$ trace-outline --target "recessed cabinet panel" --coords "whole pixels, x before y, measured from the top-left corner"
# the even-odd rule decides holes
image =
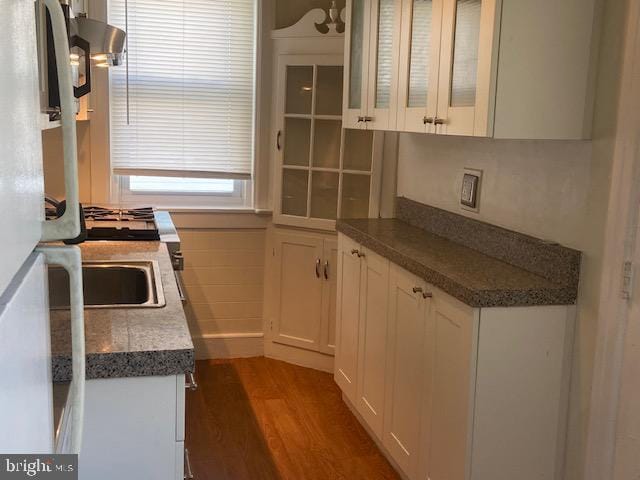
[[[385,390],[384,383],[385,376],[389,282],[389,261],[370,251],[365,249],[362,264],[360,314],[359,353],[358,399],[356,407],[369,426],[379,438],[382,434]]]
[[[283,163],[284,165],[309,166],[309,159],[311,135],[311,121],[307,119],[291,118],[285,118],[285,141]]]
[[[283,235],[277,238],[276,245],[279,271],[277,280],[279,296],[279,313],[274,330],[274,341],[309,349],[318,348],[320,340],[320,333],[322,297],[322,285],[319,265],[322,261],[322,239],[309,236]]]
[[[342,133],[342,123],[338,120],[328,120],[316,119],[314,127],[314,139],[313,162],[313,167],[332,168],[336,169],[339,168],[340,158],[340,152]]]
[[[282,175],[282,201],[281,210],[284,215],[307,216],[308,173],[308,170],[298,170],[284,169]]]
[[[473,372],[475,368],[472,352],[474,347],[474,320],[470,308],[461,308],[456,301],[443,294],[435,294],[434,299],[433,312],[435,351],[434,357],[433,404],[432,408],[430,474],[432,480],[466,480],[466,462],[460,460],[467,458],[471,410],[468,399],[473,397]]]
[[[341,235],[339,239],[338,261],[339,265],[338,288],[338,297],[336,331],[337,337],[335,367],[335,380],[348,399],[355,405],[357,397],[356,387],[357,383],[359,321],[361,270],[361,261],[357,253],[360,245]]]
[[[312,171],[311,198],[311,210],[310,214],[312,218],[330,219],[335,220],[337,215],[337,207],[339,180],[339,174],[335,172]]]
[[[311,114],[313,87],[313,66],[288,66],[286,78],[286,103],[285,112],[289,114]]]
[[[343,91],[343,66],[331,66],[317,65],[316,106],[316,115],[342,115]]]
[[[369,215],[369,204],[371,177],[370,175],[352,174],[345,173],[343,176],[341,211],[341,218],[367,218]]]
[[[383,443],[394,459],[410,479],[416,479],[419,466],[422,404],[425,354],[425,309],[428,308],[429,300],[424,298],[418,288],[425,288],[422,282],[415,276],[393,265],[390,274],[390,291],[388,316],[389,328],[387,347],[385,413]]]
[[[453,63],[451,79],[451,92],[450,105],[454,107],[469,106],[475,106],[476,100],[478,53],[480,34],[481,0],[457,0],[455,27]]]

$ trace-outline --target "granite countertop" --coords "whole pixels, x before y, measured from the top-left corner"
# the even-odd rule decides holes
[[[451,295],[472,307],[490,307],[573,304],[576,300],[576,285],[550,279],[483,253],[397,219],[353,219],[337,221],[337,230]]]
[[[80,245],[83,260],[116,260],[120,261],[155,260],[159,265],[166,306],[158,308],[135,308],[85,309],[86,369],[86,379],[180,374],[193,371],[194,363],[194,349],[166,245],[160,242],[110,242],[88,242]],[[69,381],[71,377],[70,320],[69,310],[51,310],[51,316],[53,380],[57,382]]]

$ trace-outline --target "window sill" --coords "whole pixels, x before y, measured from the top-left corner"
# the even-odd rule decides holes
[[[233,214],[251,214],[263,216],[272,216],[272,210],[261,210],[245,207],[202,207],[159,207],[158,210],[163,210],[172,213],[210,213]]]

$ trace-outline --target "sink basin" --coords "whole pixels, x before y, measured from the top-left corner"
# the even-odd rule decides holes
[[[162,307],[166,304],[161,282],[159,266],[156,261],[133,261],[129,262],[107,261],[88,261],[83,263],[84,308],[145,308]],[[50,309],[69,309],[69,278],[66,270],[60,267],[50,267],[48,272]]]

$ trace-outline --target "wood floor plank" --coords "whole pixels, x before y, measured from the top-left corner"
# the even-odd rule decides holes
[[[197,361],[196,371],[199,387],[197,391],[187,393],[186,445],[189,449],[196,478],[223,480],[396,480],[400,478],[344,403],[338,388],[330,374],[262,357],[256,358]]]

